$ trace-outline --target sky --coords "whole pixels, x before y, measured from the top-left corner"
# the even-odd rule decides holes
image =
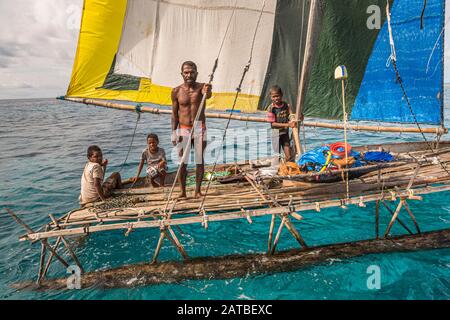
[[[0,99],[40,98],[64,95],[69,83],[78,37],[83,0],[0,0]],[[445,81],[450,83],[450,36],[446,38],[445,64]],[[450,35],[450,10],[447,10],[446,20],[449,24],[446,29],[446,34]],[[450,0],[446,0],[448,9],[450,7]]]

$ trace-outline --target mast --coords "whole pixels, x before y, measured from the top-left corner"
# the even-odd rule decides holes
[[[311,0],[309,13],[308,18],[308,22],[306,42],[302,67],[301,75],[299,84],[296,105],[296,120],[299,124],[300,115],[302,114],[303,105],[305,101],[307,85],[312,67],[313,57],[317,41],[317,36],[320,21],[319,16],[319,0]],[[297,155],[301,153],[301,150],[299,142],[299,133],[297,128],[294,132],[294,139],[296,139]]]

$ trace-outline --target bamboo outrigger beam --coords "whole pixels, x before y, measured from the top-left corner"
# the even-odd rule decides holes
[[[172,111],[168,109],[162,109],[146,106],[139,106],[139,109],[134,105],[130,105],[122,103],[110,102],[104,100],[69,97],[65,97],[60,99],[72,102],[109,108],[127,111],[157,114],[164,114],[171,115]],[[401,133],[419,133],[421,132],[429,134],[442,135],[448,133],[448,129],[441,127],[429,128],[403,127],[376,126],[348,124],[346,129],[356,131],[384,132]],[[234,114],[205,112],[206,118],[229,119],[240,121],[265,123],[269,123],[268,119],[261,117],[236,115]],[[344,124],[336,123],[314,122],[306,121],[302,123],[306,127],[310,127],[325,128],[337,130],[344,130]]]

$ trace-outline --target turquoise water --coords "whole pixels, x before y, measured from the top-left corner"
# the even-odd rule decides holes
[[[25,232],[8,215],[0,214],[0,299],[450,299],[450,250],[439,250],[401,254],[379,254],[341,261],[328,261],[321,265],[294,272],[220,281],[188,281],[182,284],[107,290],[91,289],[42,292],[17,291],[9,287],[11,283],[35,278],[39,259],[40,244],[18,243],[18,237]],[[109,171],[118,170],[126,155],[136,120],[136,114],[51,100],[0,101],[2,120],[0,131],[0,209],[10,208],[23,218],[32,228],[37,228],[48,221],[48,213],[58,216],[76,207],[81,173],[85,163],[85,150],[89,144],[99,144],[110,162]],[[181,239],[188,253],[192,256],[263,252],[266,247],[269,218],[258,218],[251,227],[245,220],[210,224],[208,232],[198,226],[184,226]],[[158,236],[158,230],[141,230],[124,237],[122,232],[96,234],[76,243],[75,250],[86,270],[104,269],[131,263],[147,261],[151,258]],[[364,209],[352,207],[348,210],[332,209],[305,213],[303,222],[294,222],[310,245],[315,245],[372,238],[374,234],[374,204]],[[165,116],[143,115],[138,127],[137,136],[127,164],[122,171],[123,176],[129,177],[135,174],[140,154],[145,145],[145,135],[151,130],[160,135],[162,146],[170,151],[170,118]],[[450,228],[450,215],[449,192],[426,196],[425,201],[411,204],[423,231]],[[355,145],[368,143],[413,141],[422,139],[417,135],[350,133],[350,142]],[[340,132],[324,130],[310,130],[307,135],[310,146],[324,142],[341,140]],[[381,290],[367,289],[367,267],[378,265],[381,271]],[[179,259],[177,251],[166,243],[160,256],[163,260]],[[263,139],[257,147],[253,146],[244,155],[254,158],[257,152],[268,152],[268,142]],[[279,249],[295,248],[297,244],[287,233],[283,233]],[[233,122],[232,128],[266,129],[265,125]],[[210,131],[223,129],[225,121],[212,119],[209,123]],[[56,262],[50,269],[50,275],[61,276],[66,271]],[[388,215],[384,213],[381,226],[388,224]],[[392,233],[402,234],[403,230],[395,226]],[[237,143],[229,140],[229,146]]]

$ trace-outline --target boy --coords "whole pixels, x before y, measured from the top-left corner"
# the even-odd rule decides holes
[[[102,151],[98,146],[94,145],[87,148],[87,154],[88,162],[85,167],[81,179],[81,192],[79,200],[82,206],[99,200],[104,201],[111,195],[111,190],[121,187],[121,175],[117,172],[113,173],[103,184],[104,175],[108,161],[107,159],[103,159]]]
[[[290,106],[282,100],[283,96],[282,89],[278,86],[272,86],[269,91],[272,103],[268,108],[268,119],[271,123],[272,129],[272,142],[273,148],[276,153],[281,153],[281,147],[283,148],[286,162],[290,162],[292,158],[291,149],[291,143],[289,133],[289,128],[296,128],[296,122],[289,120],[291,113]]]
[[[149,134],[147,137],[147,147],[142,153],[141,159],[136,177],[132,179],[135,183],[137,181],[144,165],[144,163],[147,163],[147,174],[153,187],[164,187],[165,183],[165,178],[167,174],[167,164],[165,152],[163,148],[158,147],[159,143],[159,137],[155,134]],[[160,182],[158,186],[154,179],[159,177]]]

